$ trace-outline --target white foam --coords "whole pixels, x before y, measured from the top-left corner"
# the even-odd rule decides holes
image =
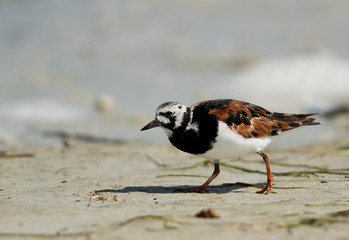
[[[54,123],[65,122],[69,122],[81,120],[86,115],[86,111],[76,106],[51,99],[36,99],[38,100],[22,101],[16,102],[4,103],[0,105],[0,117],[3,118],[19,121],[26,121]]]
[[[320,53],[322,54],[297,56],[290,58],[283,58],[266,60],[231,77],[229,83],[220,90],[220,94],[226,96],[251,102],[273,111],[293,112],[312,111],[326,111],[338,105],[349,101],[349,61],[328,53]]]

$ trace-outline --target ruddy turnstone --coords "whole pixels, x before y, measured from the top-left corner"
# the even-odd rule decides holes
[[[257,152],[263,159],[265,163],[267,174],[267,185],[261,190],[256,193],[270,193],[273,187],[273,175],[270,169],[270,160],[268,155],[262,150],[271,143],[273,136],[277,136],[282,132],[303,126],[320,124],[319,122],[315,122],[316,118],[310,118],[316,113],[304,114],[292,114],[272,112],[256,105],[242,101],[227,99],[219,99],[200,102],[188,107],[178,102],[166,102],[157,107],[155,119],[142,128],[141,131],[147,130],[156,127],[160,127],[164,130],[168,137],[170,142],[177,148],[185,152],[204,157],[214,161],[214,171],[211,176],[202,186],[197,188],[184,190],[184,192],[205,192],[208,185],[220,174],[219,163],[219,159],[235,158],[250,152]]]

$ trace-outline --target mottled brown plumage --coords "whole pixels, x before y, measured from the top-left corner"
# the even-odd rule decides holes
[[[279,135],[281,132],[293,129],[301,126],[321,124],[313,121],[317,118],[308,118],[316,113],[306,114],[292,114],[272,112],[256,105],[242,101],[234,100],[218,100],[219,106],[214,104],[208,105],[209,110],[209,114],[214,114],[222,121],[228,124],[231,128],[234,131],[246,138],[262,138],[268,136],[272,136]],[[207,104],[209,101],[204,101],[196,104],[191,107],[192,109],[202,104]]]

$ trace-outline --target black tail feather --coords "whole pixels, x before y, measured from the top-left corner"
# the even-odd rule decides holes
[[[317,113],[299,114],[292,114],[278,113],[274,112],[269,116],[275,121],[279,121],[283,122],[288,125],[288,127],[284,127],[279,130],[284,131],[286,131],[303,126],[316,125],[322,124],[320,122],[316,122],[317,118],[311,117],[312,116],[317,115]]]

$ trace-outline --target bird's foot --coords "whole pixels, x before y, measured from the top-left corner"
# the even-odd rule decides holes
[[[273,186],[271,181],[270,183],[269,181],[268,181],[266,186],[265,186],[262,190],[255,192],[259,194],[263,194],[263,193],[267,195],[267,194],[271,193],[275,193],[273,192],[272,191]]]

